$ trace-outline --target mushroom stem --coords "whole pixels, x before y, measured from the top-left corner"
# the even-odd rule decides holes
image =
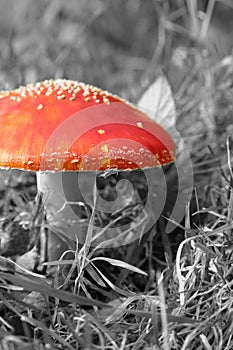
[[[74,242],[84,243],[88,226],[87,217],[88,204],[92,206],[93,196],[92,190],[95,182],[96,172],[86,172],[82,173],[72,172],[37,172],[37,182],[38,190],[42,195],[42,201],[46,212],[48,224],[50,232],[48,237],[49,241],[48,246],[49,251],[48,254],[57,260],[59,254],[60,254],[69,247],[74,245]],[[61,238],[52,237],[56,235]],[[59,248],[57,252],[55,246]]]
[[[49,260],[57,260],[62,253],[69,247],[73,249],[76,242],[82,245],[85,243],[89,222],[90,214],[94,207],[94,190],[97,177],[102,173],[93,171],[85,172],[41,172],[37,173],[38,190],[42,195],[42,201],[46,212],[49,230],[49,250],[48,252]],[[144,208],[138,215],[137,233],[129,229],[130,235],[132,242],[141,237],[137,237],[149,230],[156,221],[158,216],[161,212],[166,199],[166,186],[162,167],[155,167],[148,169],[144,169],[143,173],[128,171],[120,172],[118,181],[115,188],[116,194],[116,199],[108,201],[103,199],[99,193],[95,191],[98,212],[108,213],[112,214],[121,212],[126,206],[136,206],[143,203],[138,193],[136,184],[143,175],[146,188],[147,187],[147,195],[146,202],[143,204]],[[119,230],[109,227],[112,232],[110,236],[111,246],[118,245],[122,245],[117,243]],[[103,229],[100,227],[92,227],[97,235]],[[93,242],[95,246],[105,237],[101,237]],[[149,214],[147,222],[143,222],[145,213]],[[53,237],[55,234],[60,238]],[[123,230],[128,230],[126,226]],[[116,242],[111,242],[112,238]],[[59,247],[57,251],[55,247]]]

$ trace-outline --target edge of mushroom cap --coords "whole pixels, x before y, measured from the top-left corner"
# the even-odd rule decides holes
[[[130,102],[118,96],[102,90],[100,88],[87,84],[70,80],[63,79],[51,80],[53,79],[39,82],[35,84],[29,84],[25,86],[21,86],[17,89],[5,91],[0,91],[0,99],[7,97],[13,98],[13,100],[20,100],[28,96],[39,95],[46,89],[48,89],[45,94],[50,95],[55,92],[49,89],[54,86],[57,92],[61,91],[60,88],[65,89],[64,92],[69,91],[83,89],[84,93],[86,92],[86,102],[90,102],[90,93],[88,96],[88,91],[96,95],[101,94],[103,99],[102,103],[110,104],[109,98],[113,99],[113,102],[122,102],[132,108],[136,111],[149,118],[145,113],[141,112]],[[54,167],[51,163],[51,169],[46,169],[46,166],[41,168],[41,160],[29,159],[25,161],[19,157],[16,159],[11,159],[6,163],[4,165],[4,161],[0,161],[0,167],[5,169],[12,168],[16,169],[36,171],[40,170],[45,171],[94,171],[99,171],[91,169],[89,170],[82,169],[78,169],[72,166],[67,169],[61,169],[58,167]],[[175,158],[174,154],[175,152],[175,145],[170,135],[164,130],[169,138],[172,140],[174,145],[173,150],[167,150],[166,162],[165,160],[161,165],[159,160],[156,165],[148,166],[143,166],[143,168],[151,168],[155,166],[162,166],[173,162]],[[140,169],[142,169],[137,166],[133,168],[126,164],[121,168],[117,170],[122,171],[126,171]],[[106,166],[106,169],[99,169],[100,172],[111,168],[115,168],[114,164],[112,165]],[[75,164],[75,158],[69,158],[67,155],[67,161]],[[60,162],[64,162],[63,154],[59,156],[57,153]],[[62,93],[58,95],[62,98]],[[71,100],[76,98],[71,96]]]

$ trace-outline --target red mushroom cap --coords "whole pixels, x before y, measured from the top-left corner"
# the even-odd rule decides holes
[[[68,80],[49,80],[42,82],[28,85],[12,91],[0,92],[0,166],[6,168],[15,168],[27,170],[61,171],[96,170],[105,170],[109,168],[124,170],[158,166],[164,165],[174,160],[175,145],[172,139],[162,127],[127,102],[100,89],[86,84]]]

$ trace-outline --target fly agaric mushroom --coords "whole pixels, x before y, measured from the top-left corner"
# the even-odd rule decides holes
[[[93,195],[92,190],[97,174],[112,169],[125,173],[138,169],[158,169],[174,160],[175,143],[164,129],[132,105],[120,98],[98,88],[86,84],[68,80],[48,80],[11,91],[0,92],[0,167],[5,168],[19,169],[37,172],[38,191],[42,193],[44,203],[48,218],[49,227],[64,238],[83,243],[87,230],[87,223],[80,219],[80,204],[86,201],[93,201]]]

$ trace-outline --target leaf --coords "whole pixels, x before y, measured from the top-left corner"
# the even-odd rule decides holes
[[[105,261],[109,263],[114,266],[121,267],[129,270],[135,273],[138,273],[147,276],[147,273],[138,268],[123,261],[115,259],[108,258],[106,257],[97,257],[92,259],[92,263],[94,261],[100,260]]]
[[[89,265],[87,265],[86,270],[90,275],[95,282],[100,286],[106,288],[106,284],[103,281],[99,276],[97,272],[95,271],[93,266]]]
[[[172,208],[169,208],[170,215],[169,219],[171,219],[166,226],[166,233],[171,233],[181,221],[185,214],[185,205],[191,201],[193,186],[193,174],[192,163],[188,149],[186,146],[184,141],[179,133],[176,129],[176,121],[177,115],[172,91],[169,83],[164,75],[160,74],[156,80],[150,85],[142,95],[138,102],[138,108],[148,115],[152,119],[159,124],[170,134],[176,145],[176,158],[173,166],[166,172],[166,176],[169,196],[176,196],[176,201]],[[176,183],[176,178],[178,179]]]
[[[17,257],[16,260],[17,265],[16,270],[27,270],[27,272],[30,271],[32,272],[34,268],[36,260],[38,257],[38,253],[35,247],[34,248],[29,251],[28,251],[22,255]]]
[[[17,274],[13,275],[2,272],[0,272],[0,278],[4,279],[12,283],[17,286],[23,287],[26,291],[35,291],[45,295],[49,296],[72,303],[76,303],[80,305],[90,305],[100,307],[107,307],[106,303],[96,300],[87,298],[83,296],[75,295],[65,291],[57,289],[51,286],[45,281],[30,275],[30,276],[25,275],[21,274]]]
[[[172,91],[169,83],[164,75],[160,73],[160,75],[146,90],[142,95],[138,102],[138,108],[147,114],[152,119],[156,122],[161,125],[169,132],[170,128],[175,128],[176,122],[176,117],[177,115]]]
[[[41,293],[39,292],[32,291],[23,298],[23,302],[29,305],[32,305],[39,310],[45,309],[46,308],[46,304],[45,299]]]
[[[107,285],[117,293],[118,293],[127,297],[132,294],[134,293],[132,292],[126,291],[118,287],[111,282],[95,265],[96,272],[97,270],[99,274],[102,278],[105,283],[106,281],[106,285]]]

